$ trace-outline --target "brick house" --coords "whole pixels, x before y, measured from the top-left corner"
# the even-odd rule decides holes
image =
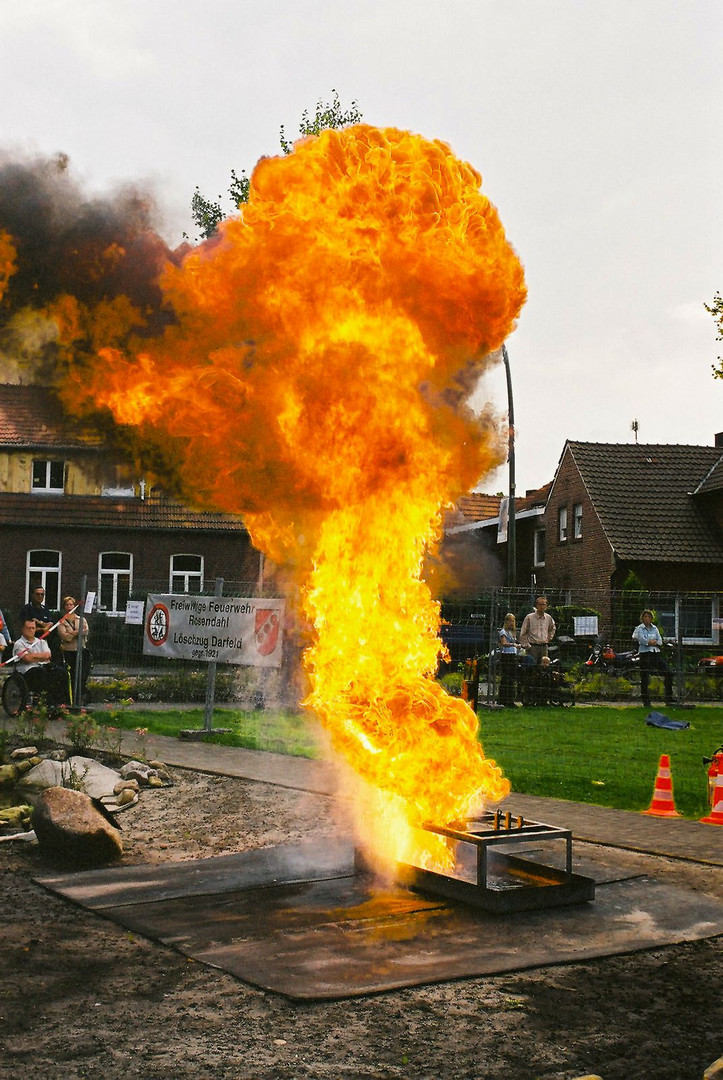
[[[645,590],[655,593],[711,594],[710,600],[702,596],[698,604],[708,640],[718,640],[710,631],[711,620],[718,617],[723,581],[723,436],[717,436],[714,446],[608,444],[568,441],[564,447],[545,509],[546,553],[544,573],[545,587],[571,593],[592,590],[598,591],[604,621],[613,617],[613,594],[621,589],[632,572]],[[695,601],[690,601],[690,612],[682,617],[694,622]]]
[[[235,583],[256,583],[260,573],[260,559],[239,516],[194,510],[147,486],[112,448],[103,432],[65,417],[51,392],[41,387],[4,384],[0,386],[0,548],[0,605],[11,624],[35,585],[44,585],[47,605],[56,611],[64,593],[78,594],[84,576],[90,589],[97,591],[100,610],[113,615],[123,614],[127,598],[135,591],[150,587],[165,591],[198,593],[212,591],[216,576]]]
[[[505,585],[507,573],[507,499],[500,496],[491,496],[474,493],[459,500],[457,514],[446,522],[444,554],[453,565],[460,560],[460,552],[465,552],[467,562],[473,567],[466,573],[466,582],[474,581],[474,589]],[[552,482],[540,488],[529,490],[515,501],[516,573],[518,584],[523,587],[534,581],[545,564],[545,537],[544,514]]]
[[[710,446],[608,444],[566,441],[553,481],[516,502],[517,586],[532,593],[546,591],[569,603],[592,606],[600,612],[603,625],[614,624],[616,598],[632,573],[641,589],[657,596],[661,624],[671,637],[681,632],[684,641],[717,644],[723,639],[719,627],[723,609],[723,434]],[[503,515],[499,510],[476,521],[450,523],[447,532],[448,545],[463,539],[476,546],[478,588],[505,584],[508,553]]]

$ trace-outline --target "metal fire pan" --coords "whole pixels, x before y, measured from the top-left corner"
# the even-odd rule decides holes
[[[457,843],[457,864],[462,868],[459,873],[443,874],[407,864],[399,864],[398,882],[418,891],[454,900],[499,914],[583,903],[595,899],[595,881],[572,872],[572,838],[570,830],[517,818],[513,824],[512,815],[506,813],[502,827],[499,813],[488,813],[465,830],[427,824],[424,830],[448,837]],[[520,851],[514,854],[499,848],[534,843],[536,852],[540,844],[549,841],[561,841],[565,847],[565,869],[539,862]]]

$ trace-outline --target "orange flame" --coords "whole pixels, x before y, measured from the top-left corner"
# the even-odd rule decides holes
[[[76,370],[62,388],[66,402],[99,401],[156,444],[172,436],[176,473],[195,500],[243,513],[256,545],[277,561],[296,565],[314,640],[304,656],[311,687],[307,702],[330,732],[332,742],[366,786],[363,811],[385,838],[388,856],[443,866],[450,860],[443,840],[416,830],[427,819],[448,823],[468,817],[484,798],[499,800],[510,788],[495,764],[485,759],[477,738],[477,721],[469,706],[446,695],[434,679],[440,647],[438,607],[422,577],[423,558],[440,537],[442,511],[503,459],[502,439],[492,420],[480,421],[463,404],[473,384],[512,327],[525,298],[523,271],[474,169],[455,158],[447,146],[406,132],[361,125],[299,142],[290,156],[262,160],[253,173],[250,199],[240,215],[223,223],[217,236],[165,270],[162,289],[177,321],[160,337],[128,350],[106,347],[94,372]]]

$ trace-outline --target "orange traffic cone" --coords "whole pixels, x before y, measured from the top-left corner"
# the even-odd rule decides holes
[[[713,791],[713,805],[710,814],[700,819],[699,822],[716,825],[723,825],[723,775],[719,774],[716,779],[715,785]]]
[[[663,754],[660,758],[653,795],[650,807],[641,813],[654,816],[669,817],[682,817],[675,808],[673,794],[669,755]]]

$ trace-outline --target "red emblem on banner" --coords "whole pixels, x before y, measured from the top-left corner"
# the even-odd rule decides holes
[[[262,655],[269,655],[273,653],[277,646],[280,623],[277,609],[255,609],[255,625],[254,636],[257,652]]]
[[[151,643],[156,646],[161,646],[167,641],[170,629],[170,617],[168,609],[165,605],[158,603],[151,610],[148,616],[146,629],[148,638]]]

